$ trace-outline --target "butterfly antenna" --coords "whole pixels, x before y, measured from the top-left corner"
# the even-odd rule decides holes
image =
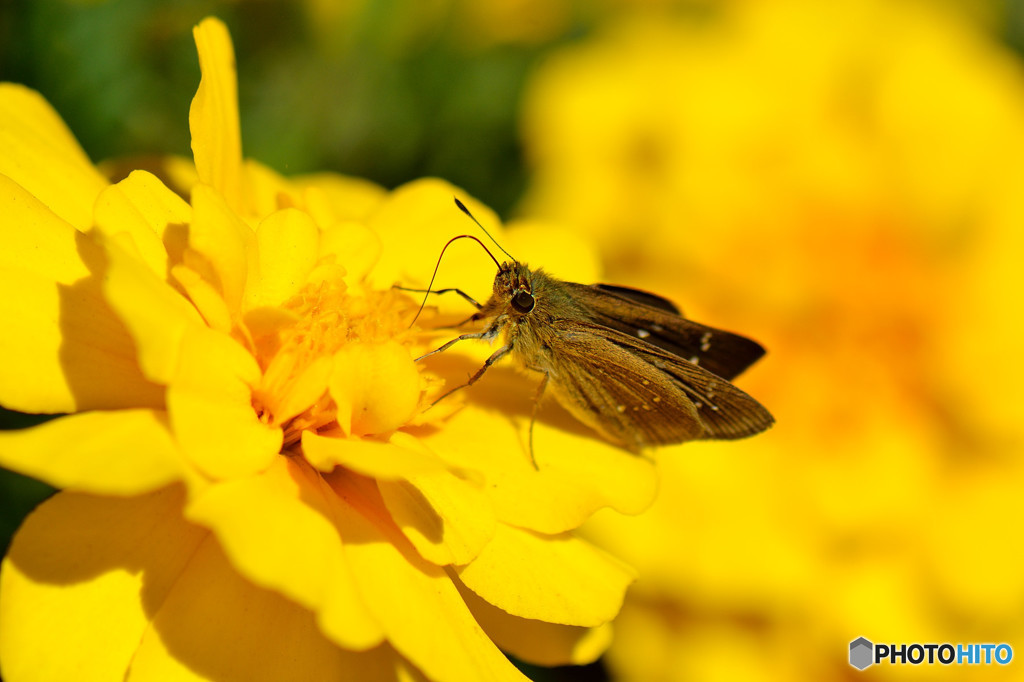
[[[430,293],[433,293],[432,286],[437,274],[442,259],[445,251],[453,242],[463,238],[468,238],[477,242],[492,259],[500,269],[501,265],[498,261],[480,239],[472,235],[464,234],[452,238],[443,247],[436,264],[431,278],[425,293],[424,298],[415,316],[410,324],[410,328],[414,325],[424,308]]]
[[[494,242],[496,246],[514,262],[519,262],[511,254],[504,249],[473,215],[468,209],[457,197],[453,197],[456,205],[463,212]]]

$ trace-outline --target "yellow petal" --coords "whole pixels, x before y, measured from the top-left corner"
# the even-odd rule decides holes
[[[601,281],[600,255],[592,240],[587,239],[557,224],[536,220],[519,220],[506,225],[506,243],[502,244],[521,261],[529,263],[532,268],[543,267],[546,272],[563,280],[588,284]]]
[[[0,432],[0,465],[44,481],[55,487],[98,494],[127,495],[145,493],[174,481],[179,477],[181,464],[167,428],[165,412],[151,410],[123,410],[111,412],[86,412],[57,419],[29,429]]]
[[[185,156],[171,155],[162,158],[160,175],[175,192],[184,197],[190,197],[192,188],[200,182],[195,164],[193,159]]]
[[[191,268],[183,265],[178,265],[171,268],[171,278],[184,292],[210,328],[225,334],[230,334],[233,324],[231,312],[221,294],[212,284]]]
[[[494,642],[504,651],[523,661],[542,666],[585,665],[596,661],[610,645],[612,637],[612,627],[610,623],[593,628],[583,628],[515,617],[488,603],[462,585],[460,592],[477,620]]]
[[[333,358],[321,356],[304,366],[296,364],[297,354],[288,349],[284,349],[276,354],[264,373],[259,396],[265,406],[273,416],[274,423],[283,424],[293,417],[304,411],[324,396],[333,364]]]
[[[238,216],[219,193],[209,186],[201,184],[193,187],[191,198],[193,210],[192,226],[185,262],[221,293],[229,309],[234,312],[240,310],[250,268],[250,260],[256,261],[256,241],[252,231]]]
[[[340,527],[345,529],[345,554],[356,582],[370,610],[379,620],[391,645],[431,679],[441,682],[468,680],[514,680],[521,682],[526,680],[499,651],[474,620],[455,586],[443,570],[419,558],[396,529],[371,523],[362,513],[373,514],[374,507],[387,516],[353,481],[353,476],[336,474],[328,476],[338,495],[334,500]],[[358,512],[353,504],[361,505]]]
[[[0,86],[0,173],[11,178],[61,218],[80,230],[86,230],[93,223],[93,208],[96,198],[108,183],[93,166],[62,120],[41,95],[21,85],[3,82]]]
[[[257,584],[274,590],[303,606],[321,615],[325,633],[336,643],[349,649],[363,650],[378,645],[384,637],[380,627],[361,602],[342,554],[342,540],[326,509],[324,490],[333,495],[317,477],[307,475],[292,458],[278,457],[270,468],[258,476],[212,485],[188,504],[186,513],[189,518],[214,530],[232,564],[244,575]]]
[[[113,308],[127,327],[136,344],[138,361],[145,376],[155,383],[165,384],[170,380],[178,365],[182,340],[189,328],[204,328],[202,320],[195,308],[163,279],[158,277],[137,257],[109,241],[105,241],[106,270],[103,281],[103,292]]]
[[[453,196],[457,195],[494,237],[500,240],[502,235],[497,218],[491,210],[472,199],[457,187],[436,179],[425,179],[406,184],[390,193],[368,220],[367,225],[379,235],[383,245],[383,253],[380,261],[368,277],[372,285],[382,289],[397,284],[410,287],[426,287],[442,249],[451,238],[466,233],[479,237],[489,250],[492,246],[486,236],[454,205]],[[493,260],[476,244],[467,239],[455,243],[447,250],[434,283],[433,289],[454,287],[462,289],[479,301],[486,300],[491,291],[496,268]],[[468,317],[466,302],[456,296],[434,297],[431,303],[445,312],[454,312]],[[499,260],[505,260],[503,253],[496,251]]]
[[[436,456],[411,447],[405,447],[395,442],[382,442],[357,438],[346,438],[323,436],[305,430],[302,435],[302,446],[305,459],[320,471],[327,473],[340,466],[372,478],[384,480],[396,480],[419,474],[441,471],[445,466]]]
[[[127,178],[103,191],[96,202],[95,211],[96,229],[109,236],[125,233],[129,235],[141,258],[159,279],[166,279],[168,274],[168,252],[165,242],[180,248],[188,228],[192,212],[188,204],[170,190],[156,177],[145,171],[134,171]]]
[[[301,315],[289,310],[269,308],[262,308],[247,312],[243,315],[243,321],[253,338],[258,339],[269,337],[295,327],[301,321]],[[294,368],[293,356],[289,361],[289,371]]]
[[[250,276],[247,283],[246,297],[246,308],[273,307],[279,306],[292,297],[302,288],[316,263],[319,249],[319,235],[316,227],[307,214],[295,209],[287,209],[273,213],[260,223],[256,233],[258,260],[255,276]]]
[[[420,395],[420,380],[418,371],[407,350],[396,342],[391,341],[381,344],[362,342],[348,343],[334,355],[334,368],[329,383],[330,394],[337,404],[337,419],[342,431],[351,435],[385,434],[405,424],[413,414],[418,404]]]
[[[304,682],[310,680],[355,680],[370,682],[394,682],[409,679],[407,663],[386,644],[366,652],[346,651],[329,641],[320,633],[311,612],[272,591],[258,588],[235,572],[213,539],[201,547],[141,641],[125,682],[180,682],[238,681],[253,682]]]
[[[434,473],[411,475],[404,481],[379,481],[378,485],[383,499],[393,519],[422,557],[437,565],[465,564],[473,560],[493,537],[496,521],[492,504],[488,496],[477,486],[445,470]]]
[[[0,264],[5,269],[18,267],[47,277],[58,284],[70,284],[88,275],[91,269],[101,257],[92,240],[79,234],[66,222],[11,178],[0,174],[0,198],[2,202],[4,219],[0,223],[0,229],[4,242],[4,248],[0,250]],[[84,254],[78,251],[80,242],[87,250]]]
[[[634,579],[633,571],[621,562],[584,541],[571,535],[546,536],[498,523],[493,539],[472,563],[456,569],[463,583],[486,601],[513,615],[547,622],[586,627],[593,627],[609,621],[618,613],[627,587]]]
[[[324,221],[316,220],[324,228],[338,221],[364,221],[387,196],[388,192],[380,186],[364,179],[331,173],[313,173],[289,178],[291,185],[300,189],[315,190],[324,197],[330,206],[331,218],[324,217]],[[309,202],[309,211],[314,212],[313,202]]]
[[[210,532],[184,522],[181,516],[182,489],[173,486],[144,497],[116,498],[60,493],[37,509],[18,532],[0,573],[0,652],[5,680],[176,680],[267,680],[354,679],[387,682],[412,678],[406,663],[387,645],[364,653],[345,652],[322,636],[312,613],[277,593],[254,586],[235,572]]]
[[[245,189],[246,215],[258,219],[263,218],[279,210],[287,208],[303,208],[301,200],[301,192],[286,178],[272,169],[252,159],[245,159],[242,168],[242,181]]]
[[[375,267],[382,253],[382,248],[379,236],[361,223],[349,222],[337,223],[321,232],[321,256],[334,256],[337,262],[343,265],[346,271],[345,282],[351,286],[362,281]]]
[[[167,392],[167,402],[171,425],[184,455],[209,477],[223,479],[249,476],[266,469],[277,456],[282,444],[282,434],[279,428],[268,426],[260,421],[252,405],[252,387],[259,382],[259,369],[253,358],[232,339],[205,328],[194,328],[187,331],[181,343],[180,363]]]
[[[124,498],[94,496],[62,491],[33,511],[16,535],[0,570],[0,656],[5,680],[80,680],[84,682],[123,679],[153,615],[208,533],[181,521],[182,488],[173,486],[145,496]]]
[[[530,464],[527,436],[530,414],[531,384],[512,372],[501,375],[492,370],[466,394],[474,401],[444,422],[444,427],[422,435],[421,439],[452,467],[484,470],[499,519],[513,525],[551,534],[577,528],[598,509],[608,507],[634,515],[646,508],[654,498],[657,487],[656,469],[649,460],[635,456],[589,435],[565,413],[558,416],[563,422],[551,427],[544,420],[544,409],[535,427],[534,450],[539,470]],[[475,406],[477,402],[498,408],[485,410]],[[518,411],[521,417],[513,422],[512,416]]]
[[[80,234],[10,179],[0,175],[0,205],[4,214],[0,229],[4,245],[0,252],[0,291],[10,292],[0,298],[0,318],[4,319],[5,330],[0,339],[0,402],[9,408],[30,412],[67,412],[76,410],[163,405],[163,389],[144,378],[138,363],[136,346],[121,320],[105,299],[103,287],[110,270],[107,256],[90,235]]]
[[[567,416],[566,421],[555,424],[540,422],[536,425],[534,444],[539,462],[543,460],[542,476],[548,484],[565,490],[568,497],[578,496],[581,510],[587,511],[586,518],[599,508],[610,507],[624,514],[639,514],[648,508],[657,495],[658,473],[653,461],[643,456],[636,456],[606,442],[596,435],[583,432],[586,427],[570,422]]]
[[[127,178],[132,172],[141,171],[149,173],[155,176],[173,192],[187,202],[192,187],[199,182],[192,156],[168,155],[166,156],[130,156],[103,160],[96,164],[97,168],[105,178]]]
[[[195,164],[200,181],[211,186],[223,196],[229,206],[237,212],[243,210],[241,136],[238,110],[236,64],[230,37],[224,24],[217,19],[206,18],[193,31],[197,47],[202,75],[200,85],[190,107],[189,120]]]

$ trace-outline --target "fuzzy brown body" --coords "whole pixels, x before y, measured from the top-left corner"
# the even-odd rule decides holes
[[[492,296],[471,319],[487,321],[484,331],[460,336],[437,350],[441,351],[462,338],[493,340],[500,335],[505,343],[467,383],[473,384],[489,366],[510,353],[526,367],[544,375],[538,397],[550,383],[559,402],[579,420],[597,430],[604,438],[635,453],[648,446],[672,444],[697,439],[735,439],[762,432],[774,422],[764,406],[728,382],[765,353],[762,347],[748,338],[688,321],[671,302],[647,292],[607,285],[584,285],[562,281],[515,261],[501,264],[494,281]]]

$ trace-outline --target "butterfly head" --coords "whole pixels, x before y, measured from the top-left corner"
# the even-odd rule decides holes
[[[525,315],[532,311],[536,304],[532,284],[533,274],[526,265],[515,261],[502,263],[495,277],[493,289],[494,300],[507,301],[507,313],[514,316],[520,316]]]

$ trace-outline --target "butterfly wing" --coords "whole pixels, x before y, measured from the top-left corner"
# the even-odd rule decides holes
[[[764,348],[752,339],[697,323],[682,317],[677,308],[667,300],[653,294],[629,288],[602,284],[591,286],[565,282],[576,302],[586,310],[586,316],[596,323],[657,347],[727,380],[732,380],[765,354]]]
[[[563,346],[562,352],[552,357],[549,369],[555,393],[561,403],[580,420],[594,428],[609,440],[635,452],[648,446],[673,444],[698,439],[734,439],[760,432],[773,423],[770,414],[752,398],[723,379],[696,365],[621,332],[591,323],[564,321],[557,330]]]
[[[655,294],[641,290],[623,286],[606,284],[593,284],[592,287],[606,293],[626,299],[636,303],[664,311],[674,315],[682,315],[681,310],[671,301]]]
[[[643,360],[589,329],[570,324],[559,332],[563,345],[558,354],[551,357],[550,373],[552,390],[562,405],[578,419],[600,433],[608,440],[637,453],[648,445],[684,442],[702,437],[704,431],[691,400],[663,372],[652,372]]]
[[[734,439],[747,437],[765,430],[774,423],[774,418],[759,402],[723,378],[694,363],[621,333],[609,333],[608,337],[611,342],[665,374],[692,402],[704,429],[703,439]]]

